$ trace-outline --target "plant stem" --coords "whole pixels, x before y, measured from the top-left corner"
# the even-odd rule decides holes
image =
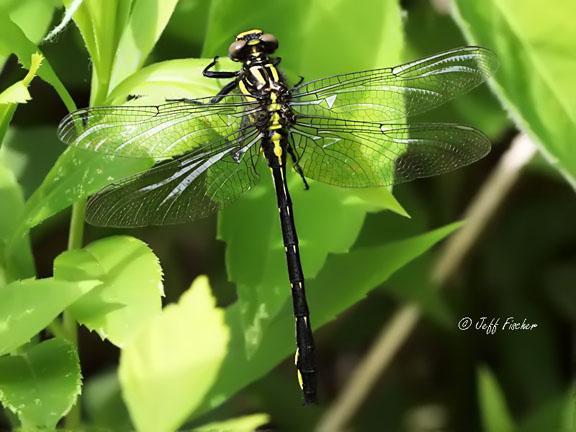
[[[440,286],[445,283],[457,268],[473,245],[502,201],[518,178],[523,167],[532,159],[536,152],[536,147],[525,134],[521,134],[514,138],[511,145],[468,208],[465,215],[466,225],[448,240],[432,272],[432,279]],[[383,327],[381,333],[367,354],[350,376],[343,390],[321,420],[317,429],[320,432],[336,432],[344,430],[346,426],[368,395],[373,386],[378,382],[378,378],[385,370],[417,324],[420,314],[417,305],[405,305]]]
[[[86,204],[86,200],[79,200],[73,205],[70,225],[68,242],[67,249],[69,250],[81,248],[83,244],[84,226],[84,221]]]
[[[84,227],[84,221],[86,202],[85,200],[80,200],[73,205],[69,233],[67,249],[70,250],[81,248],[83,243]],[[68,340],[78,349],[78,340],[77,325],[75,320],[68,310],[63,312],[62,328]],[[81,414],[80,399],[78,398],[75,404],[66,416],[65,421],[65,427],[72,430],[78,429],[81,423]]]

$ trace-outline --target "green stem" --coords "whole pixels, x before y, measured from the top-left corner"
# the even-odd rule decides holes
[[[67,250],[82,248],[83,243],[84,227],[84,221],[86,202],[85,200],[80,200],[73,205],[69,233]],[[75,320],[71,315],[69,311],[63,311],[62,329],[68,340],[78,349],[78,340],[77,325]],[[81,423],[81,415],[80,398],[77,401],[65,418],[65,425],[67,429],[75,430],[78,429]]]
[[[55,319],[50,325],[49,323],[48,329],[52,334],[54,336],[58,338],[68,339],[68,335],[64,329],[62,322],[58,319]]]
[[[86,204],[86,200],[79,200],[73,205],[72,212],[69,234],[67,249],[69,250],[81,248],[83,244],[84,226],[84,220]]]

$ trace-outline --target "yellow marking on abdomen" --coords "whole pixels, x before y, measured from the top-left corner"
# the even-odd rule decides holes
[[[277,157],[281,166],[282,163],[282,152],[283,154],[281,143],[281,136],[278,132],[274,131],[272,135],[271,139],[274,146],[273,151],[274,153]]]
[[[278,111],[281,109],[281,105],[276,102],[277,100],[277,95],[275,91],[272,91],[270,94],[270,98],[271,102],[268,106],[267,108],[269,112],[273,112]]]

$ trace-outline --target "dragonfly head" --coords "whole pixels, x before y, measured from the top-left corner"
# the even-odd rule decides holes
[[[267,33],[263,33],[262,30],[254,29],[238,34],[235,41],[229,46],[229,57],[234,61],[245,61],[250,57],[258,57],[262,55],[272,54],[278,47],[278,40],[274,35]]]

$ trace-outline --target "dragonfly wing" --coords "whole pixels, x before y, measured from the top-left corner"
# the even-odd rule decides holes
[[[305,176],[332,185],[344,187],[371,187],[392,185],[448,172],[471,163],[485,156],[491,148],[490,142],[487,137],[475,129],[459,125],[438,123],[425,123],[413,125],[399,125],[351,121],[336,119],[311,117],[299,119],[291,132],[292,143]]]
[[[234,200],[255,185],[258,180],[258,175],[255,167],[259,157],[258,144],[262,134],[250,126],[212,144],[172,160],[161,162],[149,170],[107,187],[92,197],[88,203],[86,220],[96,226],[127,227],[173,224],[191,221],[208,215]]]
[[[253,122],[259,105],[254,102],[247,102],[239,95],[228,95],[218,104],[210,104],[210,97],[188,101],[176,101],[156,106],[121,106],[97,107],[81,109],[70,114],[63,119],[58,128],[58,138],[67,145],[79,148],[117,156],[143,158],[168,158],[186,153],[207,142],[211,142],[220,137],[229,135],[238,130],[248,120]]]
[[[379,69],[339,75],[304,83],[292,89],[292,108],[300,115],[345,118],[366,121],[389,122],[422,113],[447,102],[457,96],[467,92],[480,84],[497,69],[498,63],[496,56],[489,50],[478,47],[464,47],[448,51],[426,58],[391,68]]]

